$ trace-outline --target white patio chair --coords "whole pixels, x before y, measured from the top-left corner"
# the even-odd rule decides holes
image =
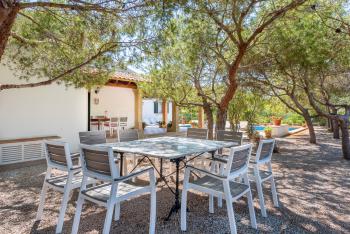
[[[208,129],[196,128],[188,128],[187,131],[187,138],[200,139],[207,140],[208,138]],[[204,157],[199,157],[195,159],[194,158],[193,165],[196,165],[200,163],[203,168],[205,167],[205,161],[206,161]]]
[[[222,130],[217,130],[216,133],[216,140],[221,141],[228,141],[237,143],[238,145],[242,145],[243,141],[243,134],[242,132],[238,132]],[[218,149],[218,154],[220,154],[216,156],[225,159],[227,155],[223,155],[223,151],[221,148],[219,151]],[[220,195],[218,198],[218,207],[222,207],[222,199]],[[217,168],[221,165],[215,164],[215,170],[219,170],[219,168]],[[212,166],[214,166],[213,164]]]
[[[46,154],[47,170],[40,197],[40,200],[36,218],[36,220],[41,220],[43,212],[46,195],[48,187],[52,189],[63,193],[63,198],[61,204],[58,220],[56,228],[56,233],[61,233],[62,231],[65,213],[70,194],[72,190],[80,187],[82,180],[81,168],[79,164],[73,166],[73,160],[78,162],[79,158],[79,154],[71,154],[68,143],[55,141],[46,141],[44,143]],[[66,173],[68,175],[52,176],[52,168]],[[95,180],[90,180],[85,183],[93,183]]]
[[[109,121],[104,124],[109,130],[109,134],[111,137],[115,134],[114,133],[118,131],[119,125],[119,118],[117,117],[112,117],[111,116],[110,121]]]
[[[154,169],[150,167],[142,170],[136,171],[126,176],[120,176],[119,169],[114,162],[113,150],[112,147],[104,147],[81,145],[81,157],[83,172],[83,180],[78,200],[72,228],[72,233],[74,234],[78,232],[79,223],[83,204],[85,200],[98,204],[107,208],[106,218],[104,222],[103,233],[105,234],[109,233],[112,220],[114,206],[115,208],[114,220],[119,220],[120,216],[120,203],[133,197],[139,196],[150,192],[151,205],[150,206],[150,220],[149,233],[155,233],[156,213],[156,193]],[[148,172],[150,183],[148,186],[140,186],[130,182],[131,178],[139,176]],[[86,188],[86,183],[90,177],[106,182],[104,184],[96,186],[90,188]]]
[[[227,160],[223,160],[213,157],[213,163],[219,163],[224,170],[220,173],[216,173],[213,171],[209,171],[191,166],[186,166],[185,173],[181,204],[181,230],[185,232],[187,228],[186,219],[187,197],[188,190],[195,190],[209,194],[209,212],[214,213],[213,197],[223,196],[226,201],[228,215],[231,233],[237,233],[233,207],[232,203],[241,197],[246,195],[248,199],[248,203],[251,226],[256,229],[257,227],[251,191],[248,176],[248,165],[251,153],[252,147],[251,143],[243,146],[233,147],[232,148]],[[189,181],[191,172],[200,172],[206,176],[192,182]],[[241,176],[244,178],[244,183],[238,183],[233,180]]]
[[[119,124],[120,128],[124,130],[127,126],[127,124],[128,118],[126,117],[120,117],[119,122]]]
[[[188,128],[187,132],[187,136],[188,138],[201,139],[208,139],[208,129],[194,128]]]
[[[103,144],[107,142],[106,133],[105,131],[89,131],[85,132],[79,132],[79,139],[81,144],[93,145],[96,144]]]
[[[242,145],[243,141],[243,133],[241,132],[228,131],[222,130],[217,130],[216,133],[216,140],[221,141],[228,141],[237,143],[238,145]]]
[[[271,160],[275,142],[275,139],[266,139],[264,140],[260,140],[256,155],[251,159],[250,165],[253,165],[253,168],[250,168],[249,173],[249,179],[256,182],[257,189],[262,217],[267,217],[265,205],[263,192],[262,185],[265,181],[269,180],[271,184],[271,189],[273,201],[275,207],[279,207],[279,205],[277,193],[274,179],[272,169]],[[263,170],[260,168],[264,165],[267,165],[267,170]]]
[[[137,129],[130,129],[128,130],[120,130],[118,134],[119,134],[118,140],[120,141],[118,142],[126,142],[136,140],[140,139],[139,138],[139,133]],[[127,173],[127,158],[125,157],[123,168],[123,175],[126,175]],[[138,156],[134,154],[133,157],[132,161],[133,163],[133,167],[135,167],[137,163],[137,160]]]

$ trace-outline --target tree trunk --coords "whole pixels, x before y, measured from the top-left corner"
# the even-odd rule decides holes
[[[306,113],[303,113],[303,116],[306,122],[307,127],[308,127],[310,138],[309,137],[309,142],[313,144],[316,144],[316,136],[314,128],[311,117],[308,112],[304,112]]]
[[[227,117],[227,109],[218,109],[216,117],[216,130],[225,130],[226,123]]]
[[[17,15],[20,9],[19,5],[17,3],[10,5],[7,1],[1,0],[0,1],[0,62],[2,57],[4,53],[7,43],[9,37],[11,32],[12,27],[15,21]]]
[[[211,141],[212,140],[214,135],[213,132],[214,121],[213,118],[213,113],[211,108],[209,104],[204,104],[203,107],[204,112],[206,116],[208,124],[208,137]]]
[[[333,137],[335,139],[340,139],[339,127],[339,123],[338,120],[334,119],[332,119],[328,118],[328,119],[331,123],[332,127]],[[330,114],[333,115],[337,115],[337,111],[334,107],[330,107]]]
[[[339,122],[336,120],[332,120],[333,130],[333,138],[336,139],[340,139],[339,126]]]
[[[349,125],[349,121],[347,116],[344,116],[340,122],[340,127],[342,134],[342,140],[341,138],[342,143],[342,147],[343,157],[348,160],[350,160],[350,146]]]
[[[329,132],[333,132],[333,126],[332,121],[328,118],[327,117],[327,122],[328,130]]]

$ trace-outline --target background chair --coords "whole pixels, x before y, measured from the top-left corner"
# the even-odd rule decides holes
[[[209,194],[209,212],[214,213],[213,197],[223,196],[226,201],[228,215],[231,233],[237,233],[232,203],[241,197],[246,195],[248,199],[248,204],[251,226],[256,229],[257,227],[251,191],[248,176],[248,165],[251,153],[252,147],[251,143],[243,146],[233,147],[232,148],[227,160],[223,160],[213,157],[213,163],[219,163],[224,170],[219,173],[213,171],[209,171],[191,166],[186,166],[185,173],[184,184],[182,193],[181,208],[181,230],[186,231],[187,227],[186,221],[187,195],[188,190],[196,190],[204,193]],[[190,175],[193,172],[204,174],[204,176],[192,182],[189,181]],[[240,177],[244,177],[244,183],[235,182],[234,180]]]
[[[119,127],[124,130],[127,126],[127,124],[128,118],[126,117],[120,117],[119,122]]]
[[[89,131],[85,132],[79,132],[79,137],[81,145],[82,144],[92,145],[97,144],[103,144],[107,142],[106,136],[106,132],[104,131]]]
[[[40,200],[36,218],[36,220],[41,220],[43,212],[47,189],[51,188],[64,194],[63,195],[57,224],[56,229],[56,233],[61,233],[63,226],[64,218],[70,194],[72,190],[80,187],[82,179],[81,168],[79,164],[73,165],[73,160],[78,162],[79,157],[79,153],[71,155],[68,143],[55,141],[45,141],[44,145],[46,153],[47,170],[40,197]],[[66,175],[54,176],[52,174],[52,168],[67,173]],[[93,180],[88,180],[85,184],[93,183]]]
[[[188,128],[187,131],[187,138],[200,139],[207,140],[208,138],[208,129],[196,128]],[[205,158],[201,157],[199,157],[193,160],[193,164],[195,165],[199,163],[201,163],[201,167],[205,168]],[[175,170],[173,169],[172,169],[173,171]]]
[[[271,184],[271,189],[273,201],[275,207],[279,207],[279,205],[277,193],[273,174],[272,169],[271,160],[275,143],[275,139],[268,139],[264,140],[260,140],[256,155],[252,157],[251,164],[254,167],[249,169],[249,176],[250,180],[255,181],[257,188],[258,195],[261,212],[263,217],[267,217],[265,205],[263,192],[262,185],[265,181],[269,180]],[[267,170],[263,170],[261,167],[264,165],[267,166]]]
[[[216,140],[221,141],[228,141],[237,143],[238,145],[242,145],[243,139],[243,133],[241,132],[228,131],[222,130],[217,130],[216,133]]]
[[[78,200],[72,228],[72,233],[74,234],[78,232],[79,223],[83,204],[85,200],[89,200],[89,201],[107,208],[106,218],[104,222],[103,233],[105,234],[109,233],[114,209],[115,208],[114,220],[119,220],[120,216],[120,203],[124,201],[147,193],[151,194],[150,198],[151,202],[150,209],[150,220],[149,233],[155,233],[156,213],[156,193],[154,169],[150,167],[142,170],[136,171],[126,176],[120,176],[119,169],[114,162],[113,148],[109,147],[104,147],[81,145],[81,157],[83,172],[83,181]],[[149,186],[141,186],[131,183],[129,179],[148,173],[150,180]],[[101,185],[86,188],[86,183],[90,177],[106,182]]]
[[[187,131],[187,136],[188,138],[201,139],[208,139],[208,129],[194,128],[188,128]]]
[[[139,134],[138,130],[134,129],[131,129],[127,130],[120,130],[118,134],[118,138],[119,142],[126,142],[136,140],[140,139],[139,138]],[[123,175],[126,175],[127,173],[127,160],[124,160],[124,164],[123,166],[124,170],[123,171]],[[137,163],[137,158],[138,158],[134,153],[133,157],[132,162],[133,160],[133,168],[135,167]]]
[[[112,137],[114,134],[115,131],[116,133],[119,127],[119,118],[117,117],[112,117],[111,116],[110,121],[107,122],[103,125],[109,129],[109,135]]]

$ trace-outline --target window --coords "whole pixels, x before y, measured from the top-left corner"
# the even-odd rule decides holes
[[[162,102],[154,101],[154,113],[162,113]]]

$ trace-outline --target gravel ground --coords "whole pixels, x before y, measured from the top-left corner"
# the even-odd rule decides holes
[[[258,231],[250,228],[249,217],[246,200],[243,199],[234,204],[237,225],[239,233],[339,233],[350,233],[350,162],[342,159],[339,140],[331,140],[331,135],[322,129],[317,129],[319,145],[312,145],[307,142],[307,131],[287,138],[279,139],[281,153],[273,155],[273,165],[280,202],[280,208],[274,208],[267,185],[265,192],[265,197],[268,213],[267,219],[261,216],[256,194],[253,190],[258,227]],[[61,199],[61,194],[51,191],[47,197],[43,218],[40,223],[35,222],[35,218],[40,192],[44,177],[46,166],[42,164],[28,167],[0,172],[0,233],[54,233]],[[225,205],[221,208],[215,207],[215,214],[208,214],[208,197],[199,193],[189,193],[188,233],[230,233]],[[113,222],[111,232],[116,233],[144,233],[148,231],[149,213],[149,196],[145,195],[123,203],[121,207],[121,219],[117,222]],[[166,222],[162,221],[172,205],[173,195],[164,187],[159,187],[157,193],[157,220],[156,229],[157,233],[181,233],[179,225],[180,218],[179,214],[173,215],[170,221]],[[84,208],[79,231],[83,233],[97,233],[101,232],[105,215],[105,209],[88,203]],[[74,194],[67,209],[64,226],[64,233],[70,233],[75,207],[76,194]]]

